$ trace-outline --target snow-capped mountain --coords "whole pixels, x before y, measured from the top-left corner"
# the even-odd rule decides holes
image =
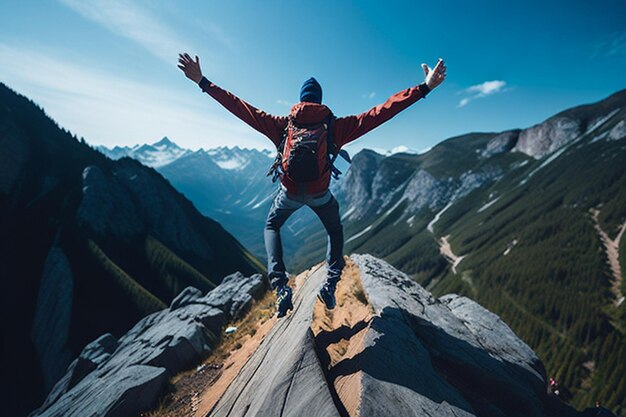
[[[223,146],[221,147],[209,149],[206,152],[219,167],[225,170],[242,170],[249,166],[249,164],[253,162],[255,158],[261,157],[261,155],[272,156],[272,152],[268,150],[263,150],[259,151],[252,149],[240,148],[237,146],[231,148]]]
[[[105,146],[98,146],[96,149],[113,159],[119,159],[126,156],[137,160],[143,164],[154,168],[158,168],[166,165],[187,154],[192,151],[180,147],[164,136],[160,141],[151,144],[135,145],[131,147],[127,146],[124,147],[116,146],[110,149]]]
[[[272,151],[223,146],[209,149],[189,150],[179,146],[166,137],[156,143],[123,147],[117,146],[111,149],[101,146],[97,149],[112,159],[117,159],[128,156],[156,169],[177,189],[186,195],[202,213],[220,222],[224,228],[234,235],[257,256],[264,257],[262,233],[249,233],[252,228],[261,228],[278,186],[265,175],[272,163],[274,155]],[[292,242],[289,232],[286,232],[286,242]]]

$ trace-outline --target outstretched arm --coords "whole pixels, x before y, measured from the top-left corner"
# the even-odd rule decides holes
[[[203,91],[207,93],[217,101],[229,111],[256,130],[265,135],[276,145],[280,143],[287,121],[287,117],[279,117],[268,114],[262,111],[241,99],[211,82],[202,75],[198,56],[195,56],[195,62],[187,53],[179,54],[179,62],[178,66],[184,73],[186,77],[198,84]]]
[[[439,59],[434,69],[430,69],[426,64],[421,64],[425,74],[425,78],[424,82],[418,85],[399,92],[391,96],[386,102],[374,107],[368,111],[359,115],[343,117],[336,120],[334,134],[337,145],[340,147],[356,139],[387,121],[397,114],[428,94],[433,89],[444,81],[446,74],[446,68],[442,59]]]

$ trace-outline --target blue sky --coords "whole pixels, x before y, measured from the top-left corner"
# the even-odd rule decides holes
[[[223,145],[262,148],[271,148],[271,142],[236,119],[184,77],[176,65],[179,50],[199,55],[204,74],[217,84],[272,114],[286,114],[297,99],[301,82],[314,75],[324,88],[324,101],[338,116],[360,113],[384,101],[389,95],[423,81],[422,61],[432,66],[440,56],[447,60],[448,78],[436,91],[352,145],[353,151],[363,147],[389,149],[400,146],[422,151],[447,138],[472,131],[495,131],[530,126],[568,107],[596,101],[626,87],[626,2],[619,0],[575,1],[388,1],[175,1],[63,0],[19,1],[0,0],[0,80],[40,104],[60,124],[93,144],[118,145],[153,142],[165,136],[192,150]]]

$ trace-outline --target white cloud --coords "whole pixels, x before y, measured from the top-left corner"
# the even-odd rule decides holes
[[[10,87],[38,103],[61,126],[86,139],[90,143],[111,146],[151,142],[166,135],[181,145],[192,149],[213,147],[223,145],[259,148],[269,147],[271,143],[222,109],[190,82],[186,84],[189,88],[180,88],[179,84],[168,87],[161,84],[153,85],[109,74],[95,67],[65,61],[48,54],[0,43],[0,79]]]
[[[370,93],[362,95],[362,98],[367,99],[372,99],[376,96],[376,92],[370,92]]]
[[[490,81],[486,81],[480,84],[474,85],[467,88],[459,92],[468,96],[461,99],[458,104],[458,107],[464,107],[471,101],[478,98],[482,98],[493,94],[507,91],[506,86],[506,82],[501,80],[494,80]]]
[[[276,102],[278,104],[285,106],[291,107],[293,103],[290,103],[289,101],[282,99],[277,99]]]
[[[171,64],[176,61],[179,52],[189,50],[191,46],[189,42],[180,38],[176,31],[159,19],[157,15],[135,3],[123,0],[94,0],[90,1],[76,0],[58,0],[64,5],[86,18],[103,26],[117,35],[131,40],[144,48],[153,55]]]
[[[495,93],[501,90],[506,85],[506,81],[497,80],[492,81],[487,81],[477,85],[472,86],[466,89],[467,92],[472,93],[477,93],[481,95],[487,95]]]

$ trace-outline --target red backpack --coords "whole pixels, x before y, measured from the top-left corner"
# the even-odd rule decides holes
[[[341,172],[333,164],[339,154],[350,163],[350,158],[345,150],[338,150],[332,138],[335,116],[331,113],[326,119],[319,123],[303,125],[295,122],[291,116],[288,117],[288,123],[282,140],[277,147],[277,154],[273,164],[267,175],[273,175],[272,179],[274,183],[278,177],[287,176],[296,183],[302,183],[314,181],[320,178],[326,171],[330,170],[333,177],[337,179]]]

